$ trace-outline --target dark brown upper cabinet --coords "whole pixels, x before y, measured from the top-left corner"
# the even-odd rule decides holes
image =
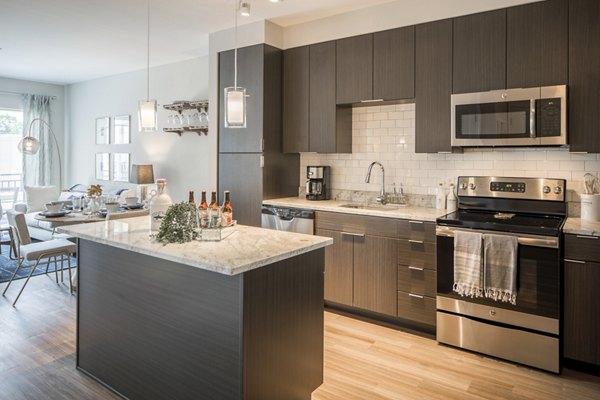
[[[352,151],[352,133],[351,128],[352,110],[348,107],[336,107],[336,41],[331,41],[312,45],[289,49],[284,51],[283,64],[283,149],[285,153],[313,152],[330,153],[348,153]]]
[[[408,27],[378,32],[373,35],[373,98],[386,100],[405,99],[411,99],[415,97],[415,84],[414,80],[415,72],[415,26]]]
[[[450,141],[451,137],[450,128],[451,121],[450,98],[452,91],[452,33],[453,25],[451,19],[416,25],[416,83],[415,87],[416,101],[415,152],[420,153],[427,153],[448,152],[452,150]]]
[[[570,0],[569,6],[569,136],[570,150],[576,152],[600,153],[600,148],[600,96],[600,48],[598,44],[600,40],[600,3],[596,0]]]
[[[264,84],[266,52],[270,52],[266,45],[261,44],[238,49],[238,86],[246,88],[248,96],[247,103],[247,127],[244,129],[224,127],[224,116],[220,112],[219,119],[219,152],[263,152],[263,138],[264,122],[263,113],[265,88]],[[223,92],[225,88],[234,86],[234,50],[219,52],[219,110],[224,110],[224,97]],[[281,62],[281,55],[279,55],[279,65]]]
[[[285,50],[283,56],[283,128],[283,151],[287,153],[302,152],[309,152],[309,146],[309,46],[304,46]]]
[[[313,45],[309,49],[310,64],[309,71],[310,75],[309,84],[309,151],[327,153],[350,153],[352,149],[352,109],[347,107],[336,107],[336,41],[330,41]]]
[[[506,88],[506,9],[498,10],[460,17],[454,19],[453,34],[453,93],[479,92]]]
[[[336,99],[337,104],[351,104],[373,99],[373,34],[368,34],[337,40],[336,44],[337,57],[336,78],[337,82]]]
[[[568,80],[568,0],[548,0],[542,2],[507,8],[507,88],[520,88],[566,84]]]

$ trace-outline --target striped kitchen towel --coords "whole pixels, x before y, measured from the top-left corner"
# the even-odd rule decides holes
[[[454,280],[453,291],[462,296],[475,297],[483,297],[483,276],[482,251],[482,233],[463,231],[455,231],[454,242]]]
[[[484,234],[484,273],[485,297],[497,301],[508,302],[516,306],[517,292],[517,262],[518,240],[515,236],[489,234]]]

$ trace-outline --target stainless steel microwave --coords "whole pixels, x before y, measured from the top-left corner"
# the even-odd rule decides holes
[[[498,90],[478,93],[455,94],[451,96],[451,146],[469,147],[488,146],[534,146],[567,145],[567,89],[566,85],[544,87]]]

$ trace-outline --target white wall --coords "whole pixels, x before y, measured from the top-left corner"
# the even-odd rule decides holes
[[[51,122],[53,130],[59,143],[61,154],[63,157],[63,165],[65,160],[65,145],[64,140],[65,136],[65,90],[64,86],[60,85],[6,78],[0,77],[0,103],[0,108],[15,109],[22,109],[22,101],[20,94],[33,94],[53,96],[57,97],[51,102]],[[58,182],[58,166],[54,171],[55,180]],[[19,153],[15,146],[12,151]],[[53,154],[53,161],[58,155]],[[14,92],[11,94],[1,92]]]
[[[373,172],[373,178],[369,184],[364,182],[368,166],[373,161],[379,161],[384,165],[386,174],[386,190],[391,191],[393,182],[403,184],[406,194],[427,195],[434,195],[438,183],[455,183],[458,176],[471,175],[522,177],[542,177],[566,179],[568,188],[567,199],[570,203],[570,215],[578,215],[582,180],[586,171],[600,176],[600,154],[571,154],[566,148],[551,148],[465,149],[464,154],[415,154],[415,103],[353,108],[352,154],[331,154],[301,153],[300,181],[304,182],[306,178],[305,173],[307,165],[331,165],[331,185],[333,189],[359,191],[378,191],[381,184],[379,169]]]
[[[379,31],[431,21],[438,20],[490,10],[508,7],[538,0],[432,0],[428,1],[416,0],[400,0],[344,13],[300,24],[284,27],[284,48],[288,48]]]
[[[69,143],[66,184],[78,183],[89,184],[95,182],[95,154],[101,152],[118,153],[130,153],[130,163],[137,164],[150,163],[154,165],[155,178],[166,178],[168,182],[168,191],[174,201],[187,200],[187,192],[193,189],[198,197],[200,190],[210,191],[217,189],[208,162],[212,157],[213,148],[217,133],[215,129],[211,129],[207,136],[199,136],[194,133],[185,133],[180,137],[176,134],[163,132],[169,112],[161,107],[176,100],[207,100],[209,92],[208,71],[209,65],[208,56],[152,68],[150,72],[150,97],[157,100],[159,105],[158,120],[159,131],[150,133],[138,133],[137,108],[138,101],[146,96],[146,71],[142,70],[75,84],[68,86],[69,105]],[[131,115],[131,144],[121,145],[96,145],[94,133],[95,127],[95,119],[99,117],[123,115]],[[100,183],[108,187],[121,186],[136,187],[128,183],[101,181]],[[216,115],[216,109],[214,101],[209,107],[209,117],[212,121]]]

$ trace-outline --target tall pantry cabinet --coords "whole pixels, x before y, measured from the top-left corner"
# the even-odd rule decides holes
[[[247,89],[247,128],[224,128],[224,89],[234,85],[234,50],[219,52],[219,137],[218,180],[219,194],[226,190],[231,190],[235,218],[240,225],[261,226],[261,205],[263,199],[293,196],[297,196],[299,184],[299,154],[282,154],[282,50],[265,44],[259,44],[238,49],[238,85]]]

